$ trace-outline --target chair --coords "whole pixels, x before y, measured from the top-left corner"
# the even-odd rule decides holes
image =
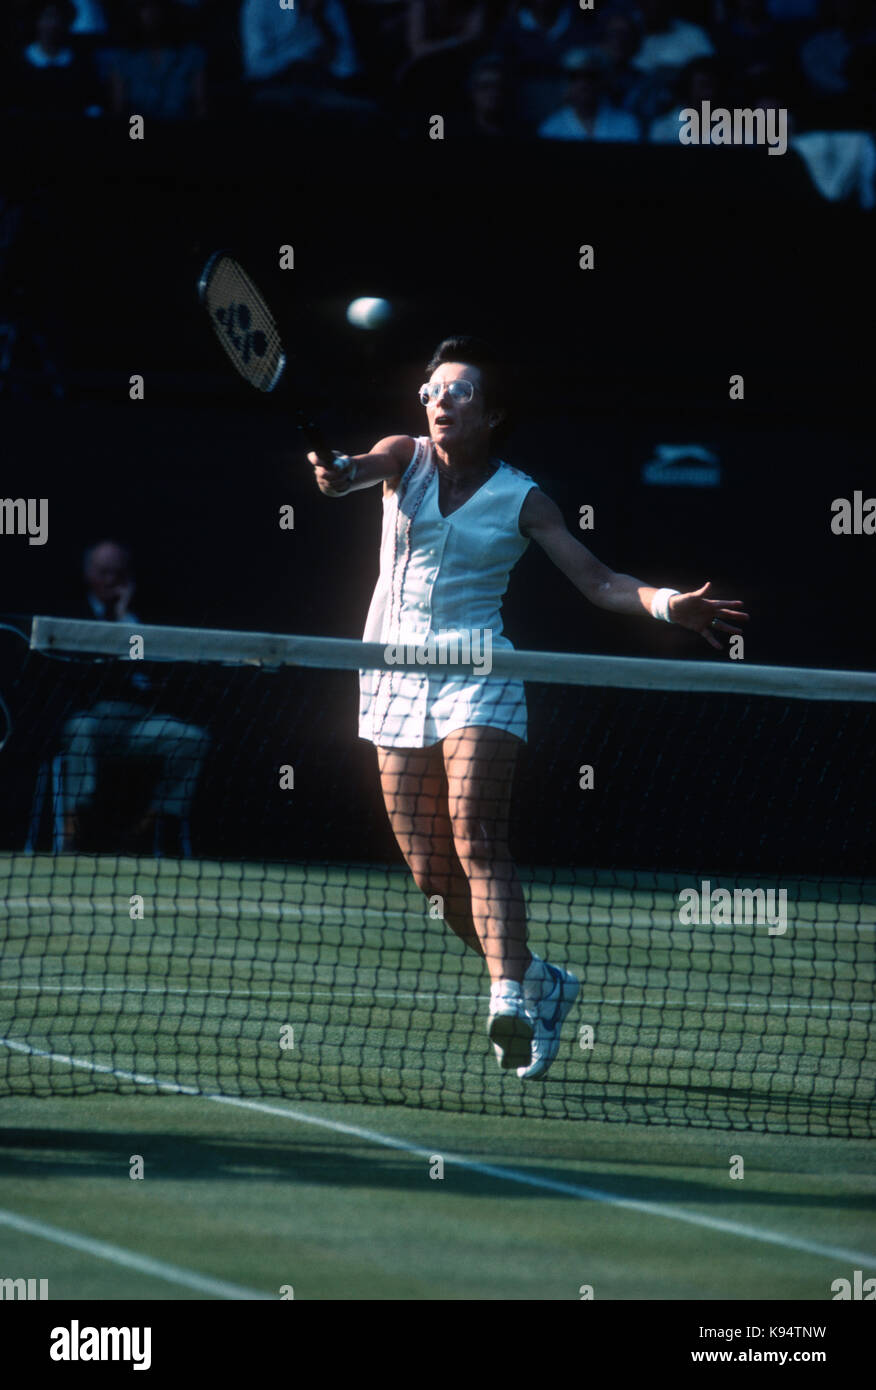
[[[51,838],[52,852],[56,854],[63,852],[65,831],[64,822],[63,786],[65,754],[59,753],[40,762],[37,774],[28,833],[24,852],[31,855],[37,852],[37,843],[48,803],[51,807]],[[188,859],[192,858],[190,827],[190,818],[187,813],[180,821],[180,842],[183,858]],[[163,818],[158,816],[155,823],[153,841],[153,853],[156,858],[163,857],[161,846],[162,842]],[[132,763],[145,761],[132,758],[125,761]]]

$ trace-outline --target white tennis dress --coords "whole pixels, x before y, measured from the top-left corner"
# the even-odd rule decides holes
[[[535,484],[531,478],[501,461],[495,474],[446,519],[438,509],[438,469],[429,437],[416,438],[413,457],[394,492],[384,498],[379,577],[368,612],[364,640],[387,644],[414,646],[455,633],[462,649],[467,639],[474,653],[484,653],[484,634],[489,633],[492,648],[513,646],[502,632],[501,605],[510,572],[529,544],[517,526],[523,501]],[[526,710],[523,683],[484,675],[453,675],[453,665],[435,663],[420,672],[385,670],[360,672],[359,736],[383,747],[420,747],[433,745],[455,730],[472,725],[488,725],[526,739]]]

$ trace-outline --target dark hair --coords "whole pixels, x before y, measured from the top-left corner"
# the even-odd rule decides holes
[[[509,408],[511,396],[509,367],[498,356],[490,345],[482,339],[468,335],[456,335],[444,339],[435,350],[426,368],[427,380],[438,367],[446,363],[458,363],[478,368],[480,374],[486,408],[504,410],[504,419],[492,429],[491,442],[494,447],[504,444],[512,430]]]
[[[427,380],[439,366],[446,363],[459,363],[479,368],[481,375],[485,399],[488,407],[505,407],[507,403],[503,368],[495,352],[486,342],[473,336],[458,335],[446,338],[436,348],[426,368]]]

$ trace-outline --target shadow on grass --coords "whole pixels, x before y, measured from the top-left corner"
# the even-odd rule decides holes
[[[294,1139],[245,1141],[221,1136],[131,1130],[91,1132],[67,1128],[15,1128],[0,1132],[0,1180],[68,1179],[129,1181],[131,1156],[143,1157],[147,1181],[199,1184],[217,1182],[265,1183],[293,1187],[319,1186],[416,1192],[451,1190],[456,1194],[475,1198],[562,1199],[575,1195],[509,1180],[446,1161],[443,1183],[429,1178],[430,1160],[425,1154],[406,1154],[344,1138],[315,1144]],[[684,1206],[717,1204],[724,1206],[738,1195],[749,1208],[821,1208],[829,1205],[834,1210],[873,1211],[873,1199],[864,1193],[838,1193],[827,1187],[817,1192],[755,1190],[746,1183],[729,1181],[726,1168],[715,1170],[714,1179],[665,1176],[665,1169],[674,1165],[671,1152],[653,1154],[654,1172],[618,1173],[599,1166],[579,1168],[509,1159],[507,1144],[501,1158],[484,1159],[484,1145],[472,1153],[472,1159],[537,1179],[622,1198]],[[696,1166],[702,1172],[703,1155]],[[447,1146],[456,1153],[461,1146]]]

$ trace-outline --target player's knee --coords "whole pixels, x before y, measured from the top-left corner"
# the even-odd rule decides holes
[[[463,866],[493,865],[506,859],[508,855],[507,843],[487,824],[481,821],[468,821],[454,830],[454,841],[457,854]]]

